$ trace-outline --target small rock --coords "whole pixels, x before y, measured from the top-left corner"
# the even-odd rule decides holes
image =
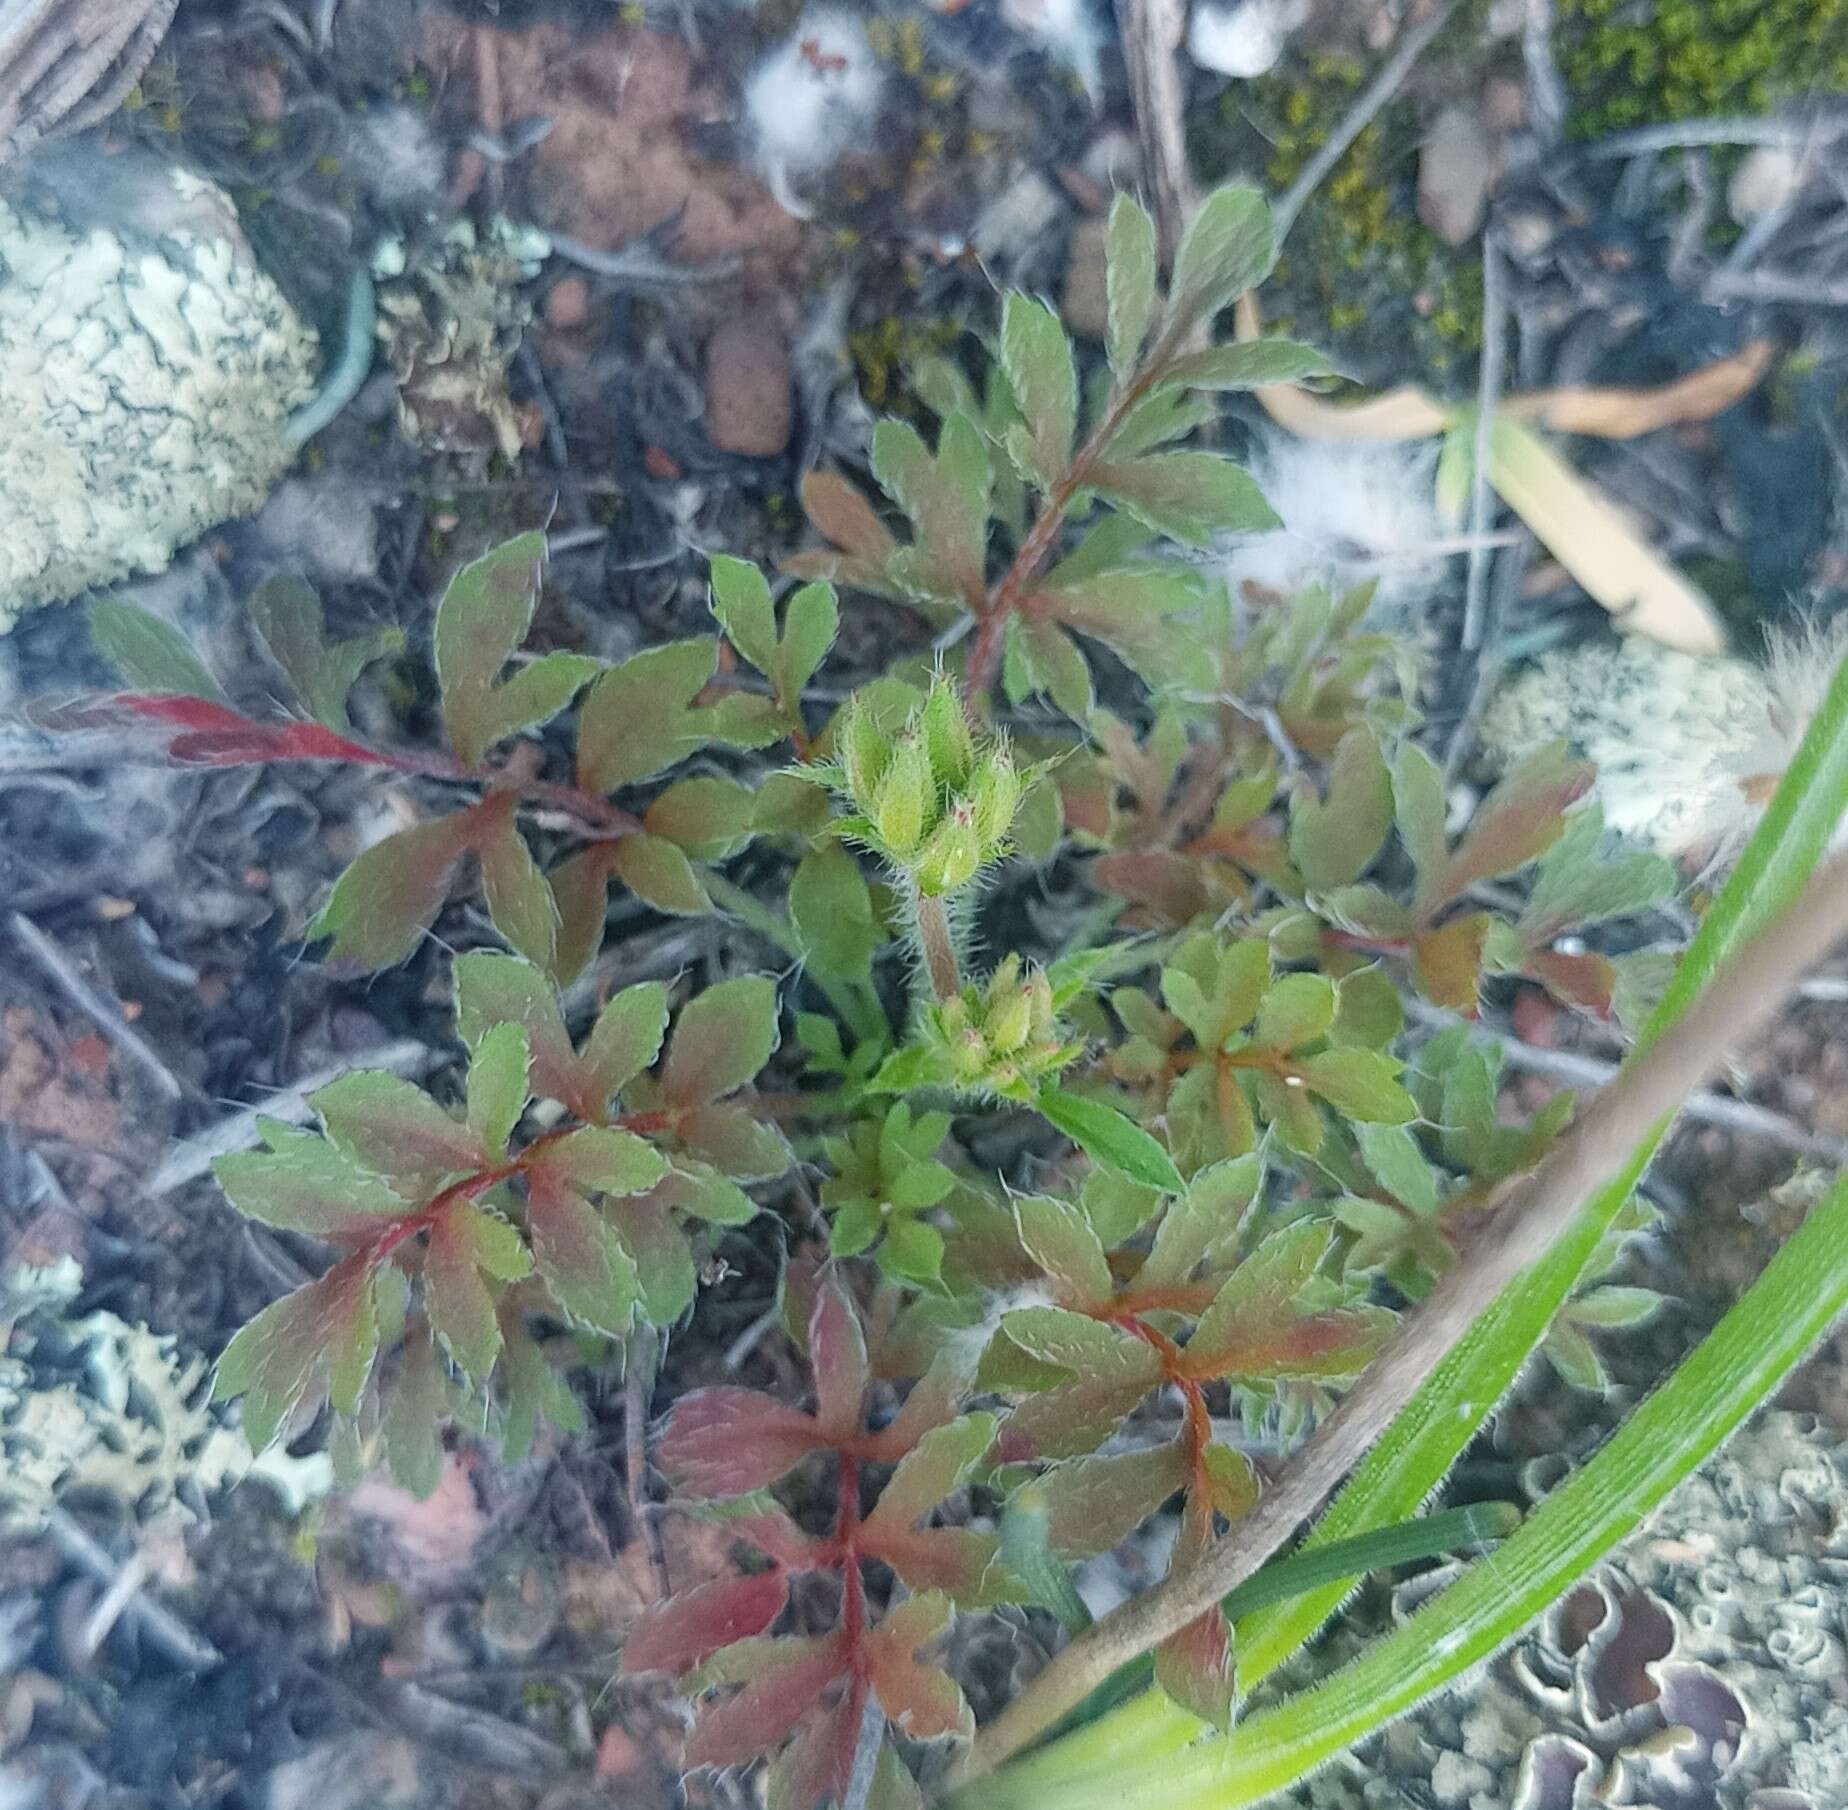
[[[567,276],[555,283],[546,297],[544,315],[547,325],[561,331],[571,331],[583,326],[589,317],[590,295],[588,283],[580,276]]]
[[[1482,224],[1494,175],[1495,151],[1475,109],[1455,103],[1443,109],[1436,118],[1421,150],[1417,186],[1419,218],[1447,244],[1459,245],[1472,236]]]
[[[1765,145],[1754,148],[1741,162],[1727,186],[1727,209],[1734,222],[1743,226],[1764,215],[1787,206],[1803,188],[1808,175],[1804,159],[1796,149],[1782,145]]]
[[[792,427],[791,375],[787,343],[781,331],[757,322],[741,320],[720,325],[707,343],[705,365],[707,395],[706,426],[711,443],[722,452],[769,458],[784,452]]]
[[[1066,323],[1076,332],[1098,340],[1104,336],[1107,320],[1106,254],[1107,222],[1103,217],[1089,217],[1080,221],[1071,234],[1061,308]]]

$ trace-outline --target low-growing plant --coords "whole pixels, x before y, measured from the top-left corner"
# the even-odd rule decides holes
[[[1464,1579],[1331,1684],[1244,1719],[1244,1693],[1310,1639],[1360,1573],[1505,1533],[1505,1514],[1419,1512],[1536,1348],[1578,1389],[1607,1388],[1598,1340],[1650,1313],[1653,1296],[1602,1280],[1650,1215],[1634,1187],[1673,1106],[1739,1030],[1760,1020],[1842,911],[1810,894],[1776,945],[1749,937],[1795,901],[1848,796],[1848,677],[1837,684],[1728,886],[1682,960],[1601,950],[1595,926],[1650,913],[1678,888],[1668,863],[1608,845],[1583,762],[1549,748],[1504,777],[1462,822],[1420,734],[1418,658],[1366,624],[1368,594],[1229,595],[1210,562],[1222,539],[1272,522],[1253,481],[1221,451],[1177,445],[1217,420],[1216,394],[1329,375],[1317,354],[1285,340],[1207,344],[1216,316],[1267,274],[1275,253],[1263,200],[1230,188],[1204,202],[1162,287],[1150,217],[1126,197],[1109,216],[1107,367],[1090,380],[1053,310],[1010,293],[981,386],[944,358],[915,374],[939,431],[880,422],[870,472],[909,534],[847,477],[816,472],[802,495],[827,548],[794,556],[786,599],[749,563],[712,559],[712,632],[607,661],[525,647],[544,575],[544,536],[525,534],[460,570],[437,605],[431,643],[446,753],[382,746],[351,727],[348,692],[395,639],[332,641],[305,585],[266,585],[251,620],[298,708],[240,710],[173,630],[124,602],[96,606],[95,637],[131,688],[58,717],[139,726],[177,764],[344,761],[462,800],[363,849],[304,931],[334,965],[375,971],[412,954],[468,875],[502,944],[452,958],[458,1076],[433,1088],[359,1071],[313,1095],[314,1129],[275,1124],[215,1167],[240,1212],[329,1248],[326,1271],[243,1328],[217,1365],[254,1444],[296,1435],[324,1410],[345,1475],[382,1460],[412,1490],[435,1486],[447,1426],[516,1455],[585,1421],[568,1375],[695,1311],[704,1264],[731,1229],[792,1198],[793,1165],[818,1165],[826,1237],[788,1262],[781,1317],[812,1373],[812,1406],[728,1385],[671,1402],[655,1453],[675,1491],[759,1557],[657,1604],[626,1635],[623,1670],[668,1673],[699,1700],[687,1765],[767,1764],[772,1810],[918,1803],[920,1744],[970,1741],[975,1718],[937,1651],[955,1615],[1037,1607],[1067,1647],[974,1742],[959,1803],[1252,1802],[1456,1674],[1581,1573],[1766,1392],[1848,1296],[1848,1195],[1829,1195],[1786,1258],[1619,1438]],[[1519,990],[1634,1028],[1646,1053],[1575,1123],[1568,1097],[1510,1123],[1480,1009]],[[796,965],[701,986],[645,981],[586,1002],[615,886],[659,914],[724,914]],[[940,641],[941,665],[909,654],[822,713],[809,694],[838,628],[837,583]],[[1030,862],[1089,904],[1069,938],[978,954],[984,894]],[[1179,1528],[1168,1578],[1093,1626],[1070,1570],[1173,1506]],[[1297,1554],[1266,1564],[1350,1469],[1355,1476]],[[781,899],[724,871],[755,840]],[[998,1173],[987,1133],[1012,1115],[1020,1154]],[[791,1579],[831,1576],[819,1614]],[[1061,1738],[989,1777],[1057,1724]],[[1251,1451],[1285,1454],[1267,1483]]]

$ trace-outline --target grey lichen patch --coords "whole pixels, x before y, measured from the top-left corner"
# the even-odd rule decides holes
[[[528,424],[509,392],[509,370],[532,310],[524,287],[537,273],[551,246],[542,233],[496,218],[479,237],[470,222],[459,222],[435,246],[412,253],[396,242],[383,246],[373,262],[378,286],[378,339],[398,382],[400,424],[408,437],[434,451],[492,451],[511,462],[528,442]]]
[[[0,631],[22,610],[165,567],[176,549],[208,529],[256,508],[294,455],[284,431],[287,416],[314,388],[318,341],[272,280],[256,267],[223,192],[181,171],[154,165],[111,168],[93,190],[67,170],[0,200],[0,395],[6,398],[6,429],[0,436]]]
[[[1598,768],[1596,791],[1608,827],[1673,855],[1733,832],[1740,816],[1739,763],[1758,739],[1773,710],[1763,672],[1735,658],[1693,656],[1632,635],[1612,646],[1602,643],[1547,654],[1502,690],[1484,715],[1479,732],[1480,755],[1489,771],[1500,771],[1548,742],[1563,739]]]
[[[0,1278],[0,1529],[31,1530],[66,1495],[104,1496],[141,1523],[167,1516],[190,1519],[186,1497],[221,1490],[251,1475],[269,1481],[292,1514],[329,1489],[332,1475],[327,1457],[294,1458],[277,1447],[254,1460],[242,1435],[221,1420],[209,1402],[208,1367],[202,1356],[180,1353],[174,1340],[101,1311],[74,1318],[68,1313],[80,1285],[77,1266],[69,1260],[46,1270],[17,1270]]]
[[[1848,1799],[1848,1448],[1831,1443],[1807,1417],[1769,1412],[1682,1487],[1610,1563],[1551,1610],[1539,1626],[1460,1691],[1423,1708],[1291,1795],[1307,1810],[1589,1810],[1608,1803],[1646,1810],[1838,1810]]]

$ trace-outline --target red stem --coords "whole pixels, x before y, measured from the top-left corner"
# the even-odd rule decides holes
[[[1040,511],[1005,572],[977,610],[977,632],[968,659],[963,694],[971,709],[977,708],[994,683],[1000,664],[1006,622],[1019,606],[1056,544],[1068,509],[1132,408],[1142,399],[1167,364],[1166,347],[1157,344],[1144,368],[1114,396],[1105,415],[1075,454],[1067,468],[1044,497]]]

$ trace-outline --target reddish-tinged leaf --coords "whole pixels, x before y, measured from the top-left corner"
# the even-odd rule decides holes
[[[647,808],[643,820],[647,832],[674,843],[695,860],[719,860],[735,852],[750,838],[756,794],[738,782],[712,775],[699,775],[682,780],[664,790]]]
[[[424,1264],[424,1300],[431,1327],[455,1361],[479,1383],[488,1377],[500,1348],[501,1337],[493,1299],[482,1279],[477,1241],[489,1216],[465,1202],[456,1202],[431,1228]]]
[[[1590,763],[1570,758],[1560,743],[1532,754],[1502,780],[1478,808],[1458,847],[1421,888],[1414,908],[1427,918],[1476,884],[1512,872],[1545,853],[1565,831],[1565,812],[1591,789],[1596,771]]]
[[[711,900],[686,854],[675,844],[657,836],[640,833],[625,836],[616,846],[614,874],[644,902],[658,911],[671,915],[703,915],[711,910]]]
[[[1230,1629],[1223,1611],[1217,1605],[1162,1642],[1155,1654],[1155,1678],[1162,1690],[1187,1712],[1222,1729],[1229,1723],[1236,1695],[1236,1668]]]
[[[679,1119],[676,1129],[681,1145],[688,1153],[740,1181],[762,1181],[785,1173],[792,1159],[788,1143],[774,1124],[755,1117],[743,1106],[711,1105],[688,1112]]]
[[[1617,980],[1617,971],[1609,959],[1593,952],[1569,953],[1553,950],[1538,950],[1529,955],[1524,971],[1537,980],[1559,1001],[1604,1016],[1610,1015]]]
[[[775,1482],[809,1454],[829,1443],[812,1417],[759,1392],[729,1386],[696,1390],[676,1402],[659,1446],[658,1459],[663,1471],[678,1485],[699,1496],[720,1497],[746,1494]]]
[[[500,794],[489,801],[499,807],[497,813],[484,821],[483,833],[477,844],[485,902],[495,927],[515,951],[544,969],[553,967],[560,915],[552,891],[515,822],[515,802],[512,794]]]
[[[886,1564],[911,1590],[941,1590],[971,1607],[987,1602],[987,1587],[994,1573],[998,1550],[998,1536],[966,1528],[887,1529],[870,1538],[863,1549]]]
[[[974,1413],[962,1417],[925,1435],[894,1471],[864,1527],[878,1538],[887,1530],[909,1529],[973,1473],[993,1442],[997,1417],[987,1413]]]
[[[816,1386],[816,1428],[830,1442],[850,1441],[860,1434],[865,1390],[870,1379],[867,1350],[859,1315],[838,1278],[828,1275],[819,1286],[808,1329],[808,1355]]]
[[[578,783],[593,791],[608,792],[658,773],[694,751],[705,740],[705,728],[691,704],[713,675],[717,653],[716,637],[702,636],[647,649],[602,675],[587,695],[580,712],[578,744]]]
[[[1072,1457],[1091,1452],[1113,1434],[1154,1385],[1160,1367],[1156,1364],[1146,1376],[1083,1377],[1026,1398],[1003,1423],[995,1447],[996,1462],[1011,1463]]]
[[[424,1092],[410,1082],[380,1069],[353,1070],[309,1097],[334,1144],[372,1173],[409,1181],[408,1195],[446,1177],[475,1170],[487,1159],[478,1139]]]
[[[889,1424],[867,1440],[863,1455],[877,1462],[893,1462],[911,1449],[930,1432],[954,1419],[973,1378],[975,1359],[964,1349],[952,1344],[939,1347],[931,1357],[925,1374],[914,1384],[901,1409]]]
[[[619,1669],[626,1675],[655,1671],[679,1674],[704,1661],[719,1649],[741,1639],[766,1632],[787,1602],[787,1577],[779,1567],[752,1575],[720,1578],[676,1594],[644,1611],[624,1638]]]
[[[375,1236],[415,1207],[384,1180],[360,1167],[350,1156],[324,1138],[278,1124],[261,1125],[269,1150],[230,1153],[213,1161],[214,1175],[236,1209],[265,1224],[318,1237]]]
[[[1188,924],[1207,910],[1212,902],[1198,861],[1163,851],[1113,853],[1097,857],[1089,869],[1093,883],[1101,890],[1131,902],[1160,925],[1177,926]]]
[[[773,1508],[761,1513],[733,1518],[726,1523],[727,1528],[762,1552],[778,1566],[793,1571],[814,1569],[824,1562],[825,1546],[800,1531],[790,1517],[780,1509]]]
[[[473,1053],[495,1025],[512,1022],[524,1029],[529,1050],[531,1086],[542,1096],[569,1104],[586,1116],[595,1116],[604,1103],[582,1099],[582,1083],[578,1063],[560,1012],[556,988],[542,971],[521,958],[488,952],[472,952],[458,957],[453,966],[457,1033]]]
[[[1432,1003],[1473,1016],[1478,1009],[1484,941],[1494,921],[1488,913],[1472,913],[1452,920],[1439,929],[1419,934],[1413,941],[1414,972],[1419,990]]]
[[[1030,1257],[1052,1283],[1062,1302],[1073,1307],[1094,1306],[1110,1300],[1115,1288],[1103,1246],[1079,1207],[1050,1196],[1021,1196],[1013,1203],[1020,1242]]]
[[[559,1308],[571,1319],[610,1336],[624,1336],[631,1325],[638,1292],[635,1266],[607,1221],[585,1200],[541,1168],[529,1175],[527,1230],[536,1269]]]
[[[343,1260],[321,1277],[267,1307],[237,1333],[218,1360],[213,1395],[221,1400],[243,1395],[243,1426],[252,1447],[259,1451],[268,1445],[302,1400],[317,1373],[331,1370],[333,1391],[344,1411],[351,1411],[363,1387],[377,1343],[372,1258],[364,1253]]]
[[[661,1048],[668,1017],[667,991],[660,982],[645,982],[626,988],[611,999],[601,1012],[583,1048],[582,1063],[586,1085],[603,1105],[655,1061]]]
[[[449,1407],[446,1381],[427,1328],[420,1321],[407,1339],[385,1406],[382,1428],[390,1472],[399,1485],[419,1498],[432,1494],[441,1478],[443,1462],[442,1423]]]
[[[815,1810],[816,1806],[841,1804],[850,1788],[860,1725],[849,1694],[844,1691],[812,1717],[767,1769],[763,1781],[763,1810]],[[869,1799],[867,1810],[875,1810]]]
[[[957,1685],[937,1666],[921,1663],[915,1657],[920,1648],[943,1635],[952,1615],[952,1603],[942,1595],[934,1592],[917,1594],[894,1607],[868,1637],[865,1645],[867,1665],[874,1692],[891,1722],[912,1739],[970,1738],[974,1731],[973,1716]]]
[[[884,561],[898,545],[864,494],[844,478],[825,470],[814,470],[803,478],[800,494],[803,508],[812,524],[836,546],[883,568]]]
[[[601,946],[605,927],[608,887],[615,865],[620,842],[596,842],[550,871],[549,880],[559,918],[552,974],[561,986],[577,978]]]
[[[663,1077],[664,1093],[671,1104],[686,1108],[710,1102],[745,1085],[763,1068],[778,1045],[777,1004],[775,984],[764,976],[744,976],[705,990],[683,1008],[674,1029]]]
[[[1194,1479],[1192,1486],[1212,1511],[1229,1522],[1236,1522],[1254,1506],[1260,1494],[1259,1479],[1251,1460],[1241,1451],[1216,1443],[1207,1446],[1203,1455],[1203,1476]]]
[[[1052,1468],[1034,1483],[1035,1494],[1047,1513],[1047,1541],[1052,1550],[1067,1558],[1087,1558],[1108,1551],[1126,1538],[1189,1480],[1186,1458],[1177,1442],[1150,1449],[1105,1457],[1082,1457]]]
[[[332,938],[329,959],[370,968],[390,967],[406,958],[445,902],[451,873],[463,854],[476,845],[484,827],[479,805],[390,835],[360,854],[339,877],[330,895],[305,931],[309,941]]]
[[[1152,453],[1120,461],[1097,461],[1087,473],[1100,493],[1116,501],[1151,530],[1201,549],[1209,548],[1219,533],[1261,531],[1278,526],[1278,519],[1250,474],[1220,455],[1197,451]]]
[[[839,1673],[843,1661],[837,1636],[812,1640],[789,1639],[755,1643],[766,1650],[766,1664],[737,1695],[702,1712],[684,1751],[686,1769],[742,1765],[773,1751],[814,1707],[823,1690]],[[721,1665],[725,1657],[723,1650],[716,1658]]]

